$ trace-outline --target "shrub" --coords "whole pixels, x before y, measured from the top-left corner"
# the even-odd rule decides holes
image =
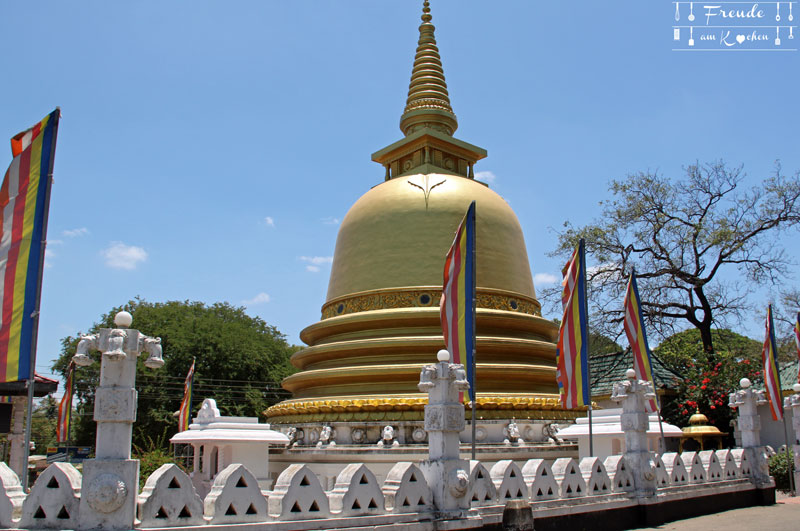
[[[786,452],[785,449],[769,458],[769,469],[770,475],[774,478],[777,489],[786,492],[790,490],[790,474],[792,474],[794,469],[793,456],[791,452]]]

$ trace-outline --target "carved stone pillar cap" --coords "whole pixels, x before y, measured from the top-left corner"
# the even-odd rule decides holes
[[[635,379],[636,378],[636,374],[634,370],[635,369],[628,369],[626,372],[626,377],[631,380]]]
[[[450,359],[450,352],[445,349],[443,349],[437,352],[437,360],[440,362],[448,362]]]
[[[745,389],[749,388],[752,385],[750,380],[747,378],[742,378],[739,383],[742,388]]]
[[[795,383],[792,387],[795,393],[800,393],[800,383]]]

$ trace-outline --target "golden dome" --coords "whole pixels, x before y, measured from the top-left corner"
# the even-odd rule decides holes
[[[476,200],[477,224],[477,280],[479,287],[510,291],[534,300],[535,296],[522,230],[514,213],[506,201],[486,186],[472,179],[446,174],[417,175],[394,178],[375,187],[360,198],[345,216],[338,233],[327,298],[329,302],[350,294],[378,289],[417,286],[436,286],[441,289],[444,258],[453,240],[455,232],[471,201]]]
[[[689,422],[690,425],[708,425],[709,420],[706,415],[700,413],[698,408],[695,413],[690,417]]]
[[[695,437],[699,436],[704,437],[722,436],[726,434],[722,432],[716,427],[709,424],[709,420],[706,415],[700,413],[699,409],[689,418],[689,426],[682,428],[682,430],[685,436]]]

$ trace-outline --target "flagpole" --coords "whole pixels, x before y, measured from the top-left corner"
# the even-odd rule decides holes
[[[789,474],[791,494],[793,498],[797,495],[795,481],[794,482],[793,451],[791,454],[790,451],[787,417],[784,411],[782,415],[783,419],[784,432],[785,440],[785,449],[787,457],[789,461],[789,468],[788,466]]]
[[[477,225],[476,224],[476,210],[477,204],[472,211],[473,218],[472,223],[473,230],[471,236],[472,251],[471,256],[473,273],[472,278],[472,293],[473,297],[472,306],[472,325],[473,339],[472,344],[473,348],[472,353],[472,357],[473,393],[471,423],[471,459],[476,461],[476,432],[477,410],[477,373],[476,352],[477,334],[476,321],[477,299],[477,272],[476,267],[477,263],[476,240]]]
[[[666,449],[666,445],[665,438],[661,416],[660,402],[657,402],[659,405],[656,410],[661,438],[660,437],[661,447],[661,454],[665,453]],[[654,393],[658,393],[654,389]],[[656,399],[657,401],[657,396]]]
[[[188,403],[187,408],[187,428],[191,423],[191,418],[192,402],[194,394],[194,381],[196,369],[196,357],[193,357],[192,370],[192,377],[190,383],[190,394]]]
[[[70,387],[69,392],[70,400],[68,404],[67,419],[67,431],[66,435],[67,443],[67,448],[69,448],[71,440],[72,425],[71,421],[72,405],[72,398],[74,395],[73,391],[75,384],[74,380],[76,367],[72,361],[73,366],[71,369]]]
[[[23,450],[23,476],[21,480],[24,491],[28,492],[28,464],[30,449],[32,414],[35,380],[35,367],[37,346],[39,318],[44,264],[45,257],[50,198],[53,179],[53,172],[58,125],[60,117],[60,107],[57,107],[55,113],[55,122],[52,126],[53,130],[50,148],[50,154],[45,193],[41,247],[38,268],[38,285],[34,310],[30,316],[32,320],[32,330],[30,364],[28,384],[27,411],[25,442]]]
[[[591,377],[589,343],[588,316],[588,291],[587,287],[588,281],[588,276],[586,273],[585,248],[585,241],[582,237],[579,242],[580,248],[580,267],[585,279],[584,286],[584,313],[586,317],[586,324],[587,328],[586,332],[587,364],[586,368],[587,372],[586,376],[588,383],[588,416],[589,438],[589,456],[594,456],[593,447],[592,403],[591,390]]]

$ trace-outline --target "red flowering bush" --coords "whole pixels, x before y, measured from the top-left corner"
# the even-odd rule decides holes
[[[759,342],[727,330],[714,331],[712,335],[715,349],[712,353],[704,352],[698,330],[688,330],[674,335],[661,343],[654,351],[661,361],[680,376],[674,393],[669,393],[664,402],[662,410],[666,421],[681,427],[688,425],[689,418],[698,410],[709,418],[710,423],[724,432],[731,432],[730,420],[734,417],[734,412],[727,406],[729,393],[738,389],[740,379],[746,377],[755,380],[759,378],[761,347]]]

